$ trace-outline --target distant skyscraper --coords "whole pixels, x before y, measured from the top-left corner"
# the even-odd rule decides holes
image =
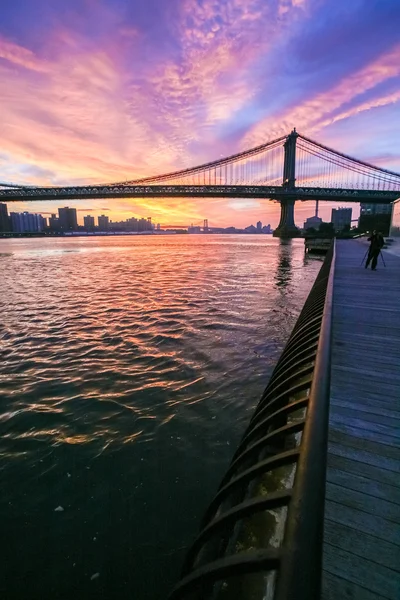
[[[12,212],[10,215],[12,231],[18,233],[40,232],[44,230],[46,226],[46,220],[39,214],[34,214],[27,212],[20,213],[16,213]]]
[[[98,217],[98,226],[101,232],[102,231],[107,231],[109,227],[109,217],[104,215],[102,215]]]
[[[0,232],[3,232],[10,231],[10,218],[9,220],[7,205],[3,203],[0,203]]]
[[[77,212],[75,208],[64,207],[58,209],[59,219],[59,226],[62,231],[77,231],[78,227],[77,220]]]
[[[51,214],[51,216],[49,219],[49,227],[51,231],[59,231],[60,229],[59,219],[57,218],[56,214]]]
[[[89,215],[88,215],[84,217],[84,226],[87,231],[93,231],[95,226],[95,220],[93,216]]]
[[[262,222],[260,221],[258,221],[256,226],[257,230],[257,232],[260,232],[261,234],[262,230]]]
[[[350,208],[340,208],[336,209],[332,209],[331,218],[331,222],[333,223],[335,231],[342,231],[346,226],[350,227],[351,223],[352,209]]]

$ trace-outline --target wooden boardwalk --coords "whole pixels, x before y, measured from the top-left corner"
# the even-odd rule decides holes
[[[333,350],[324,536],[322,600],[400,600],[400,258],[384,252],[385,268],[380,257],[376,273],[359,266],[367,248],[357,241],[337,241],[337,247],[333,307]]]

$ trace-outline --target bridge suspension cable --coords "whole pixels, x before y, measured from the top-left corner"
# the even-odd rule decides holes
[[[343,187],[355,189],[382,190],[400,190],[400,175],[394,172],[380,168],[368,163],[354,158],[334,150],[299,134],[297,141],[296,185],[308,185],[312,184],[316,187],[338,188]]]
[[[249,150],[194,167],[178,171],[112,184],[113,185],[147,185],[168,183],[178,185],[232,185],[245,184],[281,182],[281,162],[283,158],[283,143],[286,136],[278,138]],[[265,159],[268,154],[269,160]]]

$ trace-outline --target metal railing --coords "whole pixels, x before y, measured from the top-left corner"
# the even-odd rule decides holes
[[[240,600],[316,600],[320,595],[320,589],[329,407],[332,301],[335,247],[333,242],[291,335],[220,486],[203,518],[200,532],[187,554],[183,567],[180,581],[169,596],[169,600],[214,600],[222,598]]]

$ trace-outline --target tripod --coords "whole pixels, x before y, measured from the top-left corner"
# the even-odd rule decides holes
[[[381,257],[384,267],[386,267],[386,264],[384,260],[383,255],[380,249],[379,252],[379,253],[377,258]],[[368,248],[363,258],[360,266],[362,266],[367,257],[368,253],[369,254],[369,250]]]

